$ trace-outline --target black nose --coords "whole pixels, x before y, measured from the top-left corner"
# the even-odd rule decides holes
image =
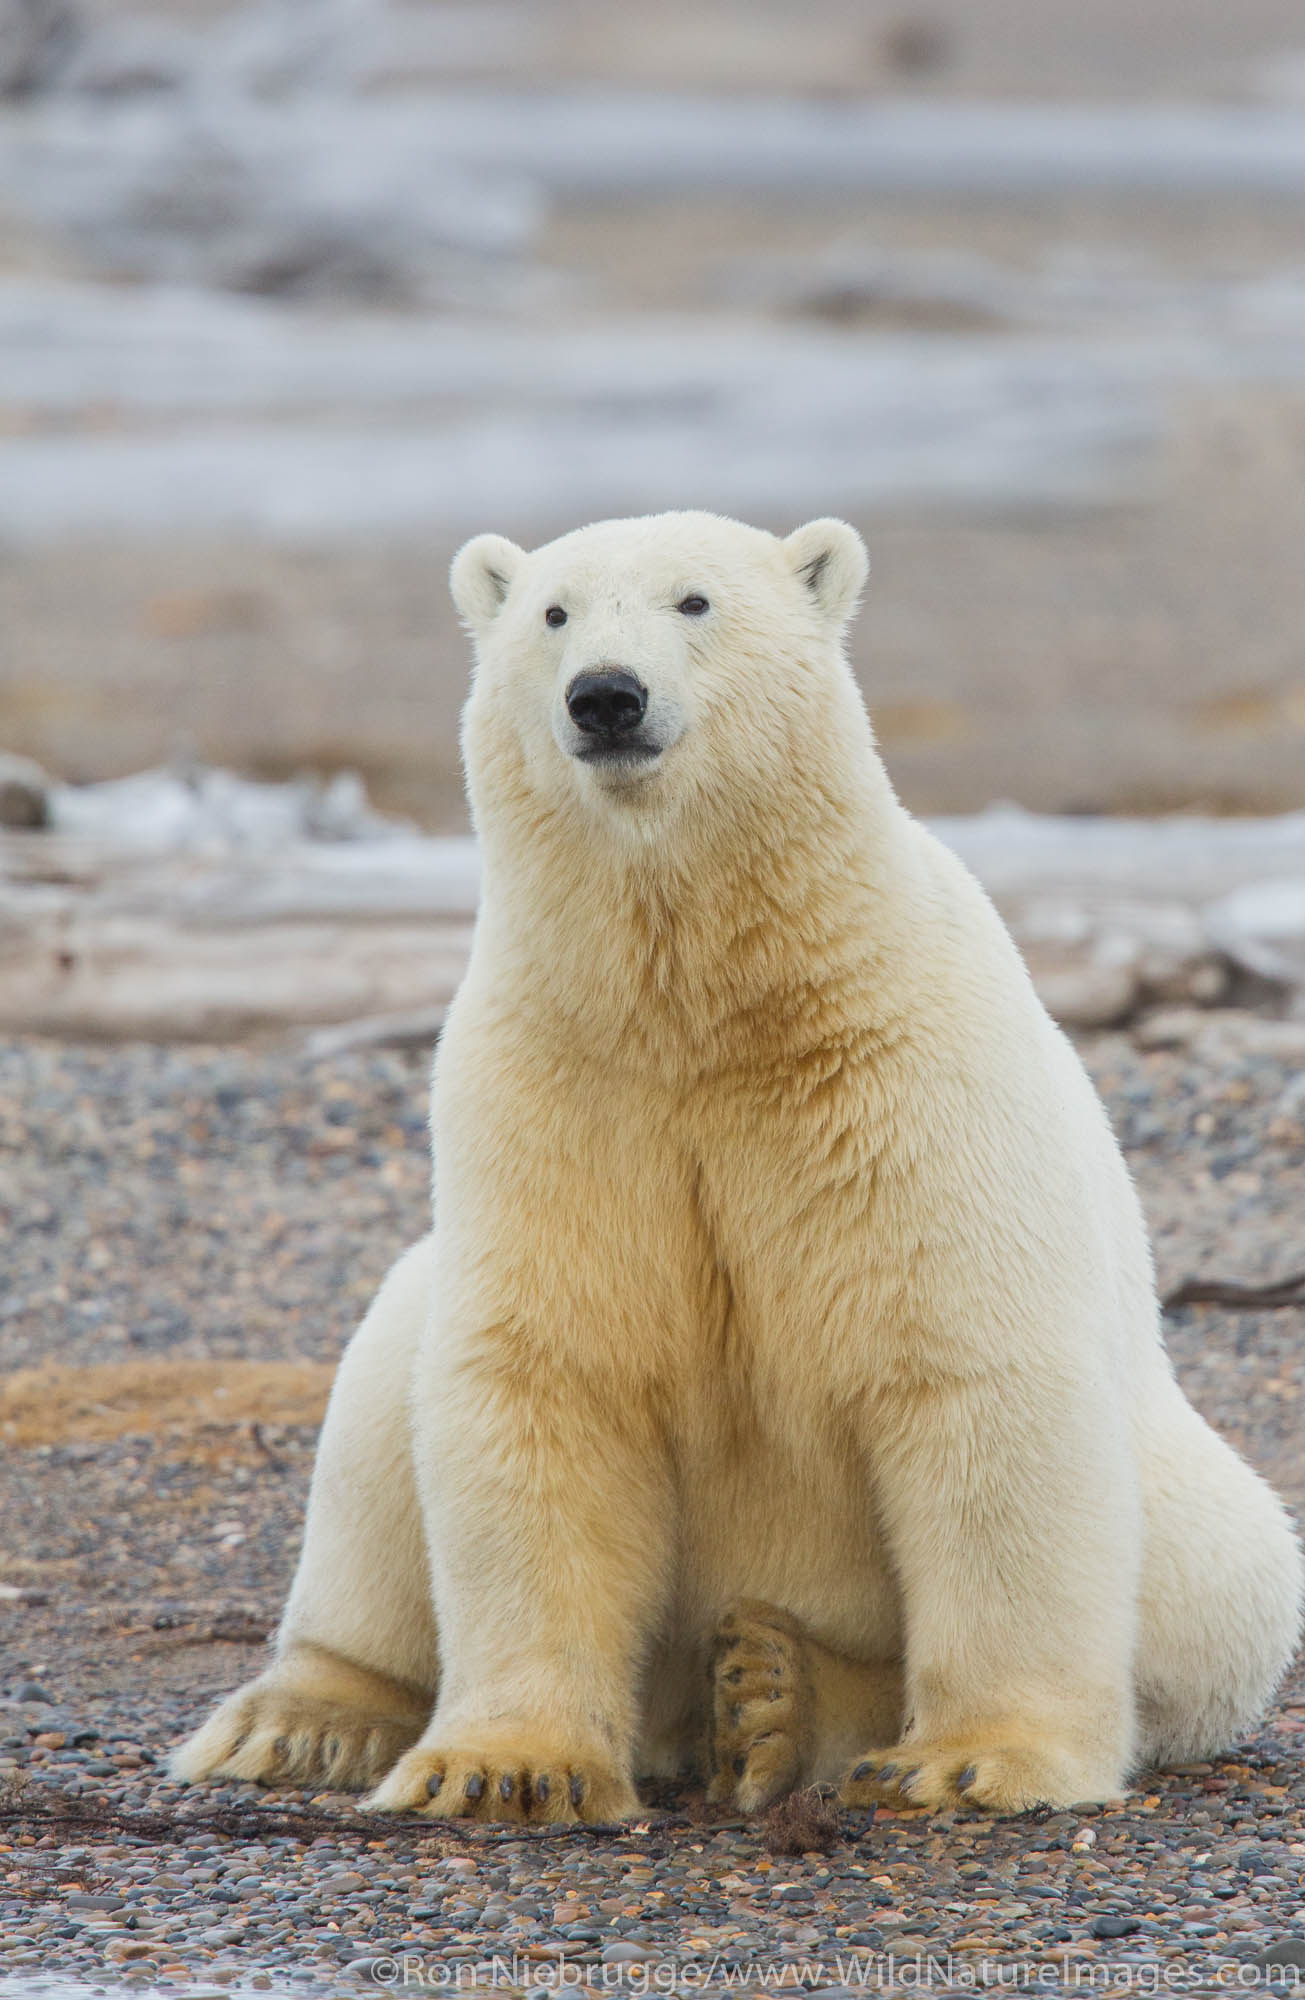
[[[623,670],[583,671],[574,678],[566,693],[566,708],[577,728],[587,735],[614,737],[637,728],[647,711],[648,692],[633,675]]]

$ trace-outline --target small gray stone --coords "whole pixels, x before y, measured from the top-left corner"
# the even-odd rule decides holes
[[[632,1941],[615,1940],[603,1944],[601,1950],[601,1963],[609,1965],[640,1964],[657,1959],[660,1955],[655,1948]]]
[[[1275,1942],[1253,1958],[1249,1963],[1264,1970],[1273,1967],[1292,1967],[1305,1970],[1305,1937],[1289,1937]]]

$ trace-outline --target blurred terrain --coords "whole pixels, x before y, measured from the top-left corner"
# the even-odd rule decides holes
[[[1275,811],[1305,803],[1305,20],[1292,0],[1125,5],[1119,0],[951,0],[658,7],[655,17],[586,0],[260,0],[139,8],[111,0],[0,0],[0,743],[79,781],[191,756],[264,777],[358,768],[378,803],[446,831],[462,826],[455,731],[468,668],[443,577],[460,538],[488,526],[530,543],[606,512],[705,504],[784,530],[814,512],[844,512],[868,536],[875,571],[854,654],[891,768],[908,804],[927,812],[969,812],[1001,797],[1050,811]]]

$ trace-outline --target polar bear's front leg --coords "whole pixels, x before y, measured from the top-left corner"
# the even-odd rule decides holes
[[[868,1741],[840,1788],[843,1802],[859,1806],[884,1797],[937,1808],[968,1805],[1003,1812],[1108,1799],[1123,1791],[1134,1743],[1132,1673],[1141,1535],[1133,1469],[1103,1386],[995,1370],[967,1378],[921,1382],[876,1397],[872,1449],[883,1523],[903,1592],[906,1639],[906,1728],[895,1743]]]
[[[226,1698],[193,1735],[176,1749],[169,1765],[172,1777],[183,1782],[246,1780],[274,1786],[321,1786],[356,1791],[374,1783],[419,1734],[431,1707],[429,1698],[416,1688],[362,1668],[320,1647],[290,1644],[267,1672]]]
[[[638,1674],[666,1594],[671,1495],[651,1412],[641,1414],[637,1399],[595,1393],[528,1329],[500,1325],[456,1341],[444,1338],[438,1375],[414,1399],[415,1450],[430,1544],[442,1664],[440,1700],[424,1734],[366,1801],[373,1810],[420,1809],[433,1815],[542,1822],[619,1820],[639,1810],[631,1770],[638,1731]]]
[[[414,1355],[428,1313],[434,1281],[434,1243],[427,1236],[395,1263],[342,1359],[319,1442],[301,1556],[271,1665],[253,1681],[231,1694],[171,1756],[172,1776],[187,1783],[241,1780],[362,1790],[373,1783],[419,1735],[431,1711],[439,1671],[420,1509],[407,1446],[407,1396]]]

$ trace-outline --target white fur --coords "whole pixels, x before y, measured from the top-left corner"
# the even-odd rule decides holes
[[[304,1552],[273,1666],[235,1750],[231,1703],[176,1756],[187,1778],[233,1770],[269,1703],[311,1736],[323,1660],[365,1668],[378,1725],[439,1687],[429,1724],[373,1795],[377,1804],[515,1817],[614,1816],[634,1809],[637,1772],[712,1758],[720,1790],[753,1805],[796,1776],[838,1777],[853,1801],[904,1780],[913,1798],[1005,1808],[1110,1797],[1142,1762],[1203,1757],[1231,1744],[1261,1716],[1299,1634],[1300,1557],[1279,1502],[1182,1397],[1162,1346],[1144,1223],[1118,1147],[1078,1057],[1044,1012],[1011,941],[975,880],[893,797],[841,644],[867,571],[861,541],[841,522],[814,522],[785,541],[717,517],[689,514],[600,523],[531,553],[482,536],[456,558],[452,588],[478,652],[464,735],[469,788],[484,855],[484,895],[471,962],[436,1058],[432,1112],[439,1235],[402,1260],[347,1354],[318,1455]],[[613,770],[577,763],[556,723],[573,675],[606,664],[640,678],[663,755]],[[712,1707],[703,1673],[710,1652],[725,1696]]]

